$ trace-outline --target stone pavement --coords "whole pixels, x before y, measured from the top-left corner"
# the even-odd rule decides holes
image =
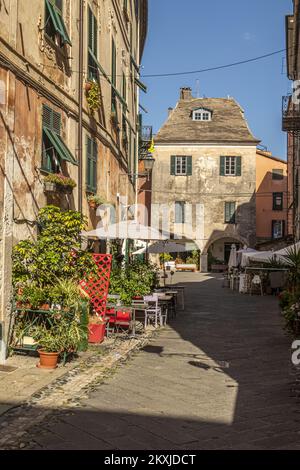
[[[299,371],[291,364],[291,340],[284,335],[276,297],[242,295],[223,288],[220,276],[212,276],[195,273],[183,273],[175,277],[181,282],[186,282],[186,311],[179,313],[178,317],[140,352],[112,376],[90,391],[87,398],[80,401],[76,408],[59,407],[54,415],[29,431],[27,439],[31,443],[26,446],[26,436],[21,447],[40,449],[121,449],[169,450],[184,449],[300,449]]]

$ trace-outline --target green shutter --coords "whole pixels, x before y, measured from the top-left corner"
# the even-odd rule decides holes
[[[192,156],[187,156],[187,176],[191,176],[192,174]]]
[[[46,0],[46,6],[48,11],[54,28],[56,32],[60,35],[62,40],[64,44],[67,43],[71,46],[72,46],[72,44],[67,31],[63,18],[61,14],[61,11],[48,0]]]
[[[170,159],[170,173],[171,175],[175,175],[176,173],[176,156],[171,156]]]
[[[98,149],[96,141],[92,140],[91,138],[87,136],[87,152],[86,171],[86,175],[87,181],[86,179],[87,190],[92,192],[95,193],[97,189],[97,161]]]
[[[225,158],[226,157],[222,156],[220,158],[220,176],[225,176]]]
[[[116,86],[116,48],[114,40],[112,40],[112,63],[111,65],[112,69],[111,76],[111,80],[113,85]]]
[[[89,6],[88,13],[88,46],[94,54],[96,57],[97,55],[97,20],[90,7]]]
[[[135,82],[138,87],[145,93],[147,93],[147,86],[143,83],[137,78],[135,78]]]
[[[241,156],[237,156],[239,157],[236,157],[236,176],[241,176],[242,169],[241,166]]]

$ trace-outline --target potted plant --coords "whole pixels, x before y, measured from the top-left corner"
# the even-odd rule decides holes
[[[87,87],[86,89],[87,93],[86,92],[87,101],[89,108],[92,113],[97,110],[99,109],[101,101],[101,96],[99,84],[95,81],[91,81]]]
[[[47,175],[44,180],[44,188],[46,192],[47,190],[46,188],[50,187],[55,186],[55,191],[60,191],[64,192],[71,193],[74,188],[76,187],[76,183],[72,178],[64,176],[63,174],[59,173],[52,173],[48,175]]]
[[[105,334],[106,328],[106,321],[103,316],[99,316],[95,315],[94,316],[90,316],[88,328],[89,332],[88,342],[90,343],[94,343],[99,344],[103,342]]]
[[[57,367],[58,360],[60,353],[70,353],[76,352],[83,338],[84,334],[83,328],[77,318],[75,316],[71,319],[62,315],[60,319],[50,324],[42,324],[35,327],[33,331],[32,336],[38,345],[38,352],[40,357],[40,361],[36,366],[40,368],[53,369]]]
[[[105,202],[104,199],[99,196],[95,195],[89,195],[87,199],[88,203],[90,208],[96,209],[99,206]]]

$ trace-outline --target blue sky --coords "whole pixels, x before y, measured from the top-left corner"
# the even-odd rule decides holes
[[[259,56],[285,48],[285,15],[292,12],[292,0],[149,0],[149,31],[143,61],[142,74],[168,73],[193,70],[217,66]],[[148,110],[148,114],[144,114],[144,124],[153,124],[155,133],[165,120],[167,115],[167,108],[176,104],[181,86],[191,86],[196,97],[197,81],[199,79],[200,96],[215,97],[233,96],[243,107],[251,130],[273,154],[286,159],[286,135],[281,130],[281,97],[290,91],[291,85],[286,77],[285,54],[281,54],[255,62],[227,69],[186,76],[162,78],[143,78],[143,82],[148,86],[148,94],[141,93],[141,104]]]

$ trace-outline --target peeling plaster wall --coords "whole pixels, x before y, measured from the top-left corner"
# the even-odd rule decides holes
[[[256,152],[256,146],[244,146],[200,145],[196,146],[180,145],[162,145],[156,144],[155,156],[156,161],[154,165],[152,191],[153,203],[168,204],[171,209],[176,201],[184,201],[191,204],[204,204],[204,239],[199,243],[201,250],[206,251],[210,244],[220,238],[230,238],[253,247],[256,241],[255,228]],[[187,155],[193,157],[193,171],[192,176],[170,176],[170,155]],[[242,173],[241,177],[220,176],[220,156],[242,156]],[[237,223],[233,225],[224,223],[224,201],[230,202],[235,200],[237,208]],[[170,210],[171,228],[175,231],[181,228],[174,223],[174,211]],[[187,233],[191,238],[196,239],[195,215],[193,213],[193,233]]]

